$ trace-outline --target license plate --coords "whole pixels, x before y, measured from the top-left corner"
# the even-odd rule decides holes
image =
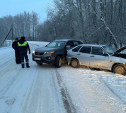
[[[41,58],[34,58],[34,60],[41,60]]]

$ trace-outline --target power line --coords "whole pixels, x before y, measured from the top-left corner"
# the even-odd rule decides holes
[[[93,30],[93,34],[92,32],[88,37],[89,37],[94,34],[104,26],[103,24],[102,26],[101,26],[94,31]]]

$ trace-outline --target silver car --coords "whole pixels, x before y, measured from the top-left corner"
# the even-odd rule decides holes
[[[126,73],[126,46],[116,51],[111,47],[104,45],[97,45],[87,44],[83,44],[78,46],[77,46],[67,51],[67,58],[68,64],[75,68],[75,67],[79,67],[79,65],[83,65],[95,68],[111,70],[112,71],[115,73],[121,74],[125,75]]]

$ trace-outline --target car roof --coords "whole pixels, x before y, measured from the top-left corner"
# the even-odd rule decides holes
[[[57,39],[55,40],[53,41],[80,41],[82,40],[74,39]]]
[[[107,45],[103,45],[93,44],[80,44],[83,46],[87,46],[98,47],[102,47]],[[79,46],[79,45],[78,44],[78,46]]]

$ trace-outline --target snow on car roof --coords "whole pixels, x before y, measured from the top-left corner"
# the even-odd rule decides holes
[[[83,46],[89,46],[98,47],[102,47],[107,45],[103,45],[91,44],[80,44]]]
[[[57,39],[53,41],[72,41],[70,40],[75,41],[80,41],[82,40],[74,39]]]

